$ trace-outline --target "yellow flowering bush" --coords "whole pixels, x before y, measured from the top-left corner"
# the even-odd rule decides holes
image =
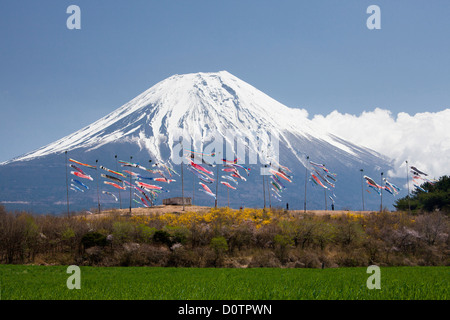
[[[279,218],[273,211],[259,209],[247,208],[240,210],[234,210],[226,207],[224,208],[212,208],[206,212],[201,212],[187,211],[183,213],[168,213],[156,215],[140,215],[132,216],[130,220],[139,224],[148,224],[154,222],[159,222],[164,225],[173,226],[181,226],[188,227],[194,224],[200,224],[204,223],[208,224],[225,226],[238,225],[246,221],[254,223],[256,228],[270,223]]]

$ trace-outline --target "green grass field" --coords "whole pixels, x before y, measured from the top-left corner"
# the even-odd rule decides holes
[[[65,284],[70,274],[66,273],[67,267],[55,266],[0,265],[1,287],[1,300],[42,299],[62,299],[66,300],[79,299],[98,299],[113,300],[117,299],[178,300],[259,300],[340,299],[350,300],[357,299],[400,299],[411,300],[440,299],[449,300],[450,267],[389,267],[381,268],[381,290],[369,290],[365,284],[370,274],[366,273],[367,268],[305,269],[273,269],[269,268],[251,269],[209,269],[185,268],[113,267],[108,268],[94,267],[81,267],[81,289],[69,290]]]

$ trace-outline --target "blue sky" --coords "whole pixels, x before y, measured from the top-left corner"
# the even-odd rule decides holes
[[[450,107],[450,2],[445,0],[419,1],[354,0],[280,1],[249,0],[231,1],[194,0],[190,1],[108,1],[102,0],[40,1],[2,0],[0,6],[0,161],[4,161],[52,142],[85,126],[114,110],[158,82],[174,74],[226,70],[288,106],[304,108],[311,115],[327,115],[334,110],[355,115],[378,108],[390,110],[394,114],[406,112],[412,115],[419,112],[437,112]],[[73,3],[81,8],[81,30],[66,29],[67,7]],[[381,8],[381,30],[368,30],[366,8],[373,3]]]

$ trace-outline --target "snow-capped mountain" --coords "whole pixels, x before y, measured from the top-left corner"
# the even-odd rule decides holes
[[[329,144],[347,154],[358,157],[361,151],[377,156],[374,152],[355,147],[326,132],[326,128],[316,128],[302,109],[288,108],[245,82],[225,71],[216,73],[203,73],[176,75],[160,82],[110,114],[88,126],[72,134],[46,146],[17,158],[11,161],[22,161],[57,153],[83,148],[87,151],[93,151],[109,143],[125,142],[138,145],[140,149],[159,160],[165,160],[160,150],[166,145],[171,152],[178,133],[186,134],[197,142],[206,142],[212,134],[218,132],[224,137],[227,130],[249,139],[252,146],[258,145],[257,138],[269,142],[271,137],[259,135],[268,133],[277,134],[294,154],[302,150],[294,150],[288,139],[289,135],[312,141],[317,140],[322,143]]]
[[[145,164],[151,159],[155,162],[171,163],[176,170],[180,136],[185,141],[191,140],[196,151],[203,151],[213,139],[225,139],[225,149],[219,152],[234,154],[238,151],[232,137],[246,141],[247,158],[240,160],[245,163],[251,162],[249,154],[255,154],[262,159],[273,158],[293,171],[294,181],[288,187],[282,199],[290,203],[290,207],[303,205],[300,188],[304,190],[306,157],[313,161],[322,163],[338,174],[340,187],[336,186],[336,194],[341,206],[357,209],[361,198],[361,188],[358,170],[363,169],[370,174],[379,174],[380,170],[390,170],[390,160],[369,149],[352,144],[327,132],[326,128],[318,128],[308,119],[305,110],[288,108],[247,83],[225,71],[213,73],[202,73],[175,75],[163,80],[111,113],[88,126],[55,142],[6,162],[0,164],[0,201],[30,202],[36,192],[39,196],[39,202],[45,202],[45,190],[53,190],[48,203],[65,203],[65,180],[59,176],[57,188],[52,177],[64,175],[64,151],[72,157],[89,162],[99,161],[115,168],[114,155],[129,161],[131,155],[134,160]],[[259,195],[261,178],[257,169],[242,188],[252,196],[246,197],[242,191],[238,197],[233,197],[232,206],[261,206],[262,196],[255,197],[252,190]],[[180,187],[177,183],[172,190],[172,196],[178,195]],[[25,188],[32,188],[27,198],[21,191]],[[318,209],[322,209],[321,200],[316,200]],[[198,194],[198,201],[208,201],[207,197],[202,199]],[[312,199],[311,208],[315,205]]]

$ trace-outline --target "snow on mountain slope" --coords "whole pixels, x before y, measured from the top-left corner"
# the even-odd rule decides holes
[[[306,110],[288,108],[247,83],[225,71],[215,73],[200,73],[171,76],[155,85],[113,112],[88,126],[53,143],[14,159],[12,161],[28,160],[47,155],[82,148],[91,151],[111,142],[126,142],[136,144],[157,160],[166,160],[161,152],[161,144],[165,144],[171,151],[180,131],[184,136],[191,137],[194,141],[206,143],[216,131],[225,136],[226,129],[248,139],[251,146],[258,146],[258,138],[265,143],[270,142],[269,131],[289,146],[290,142],[285,133],[310,141],[317,140],[325,142],[349,154],[358,157],[358,153],[352,145],[344,142],[324,130],[315,126],[307,117]],[[288,148],[294,152],[293,147]]]

